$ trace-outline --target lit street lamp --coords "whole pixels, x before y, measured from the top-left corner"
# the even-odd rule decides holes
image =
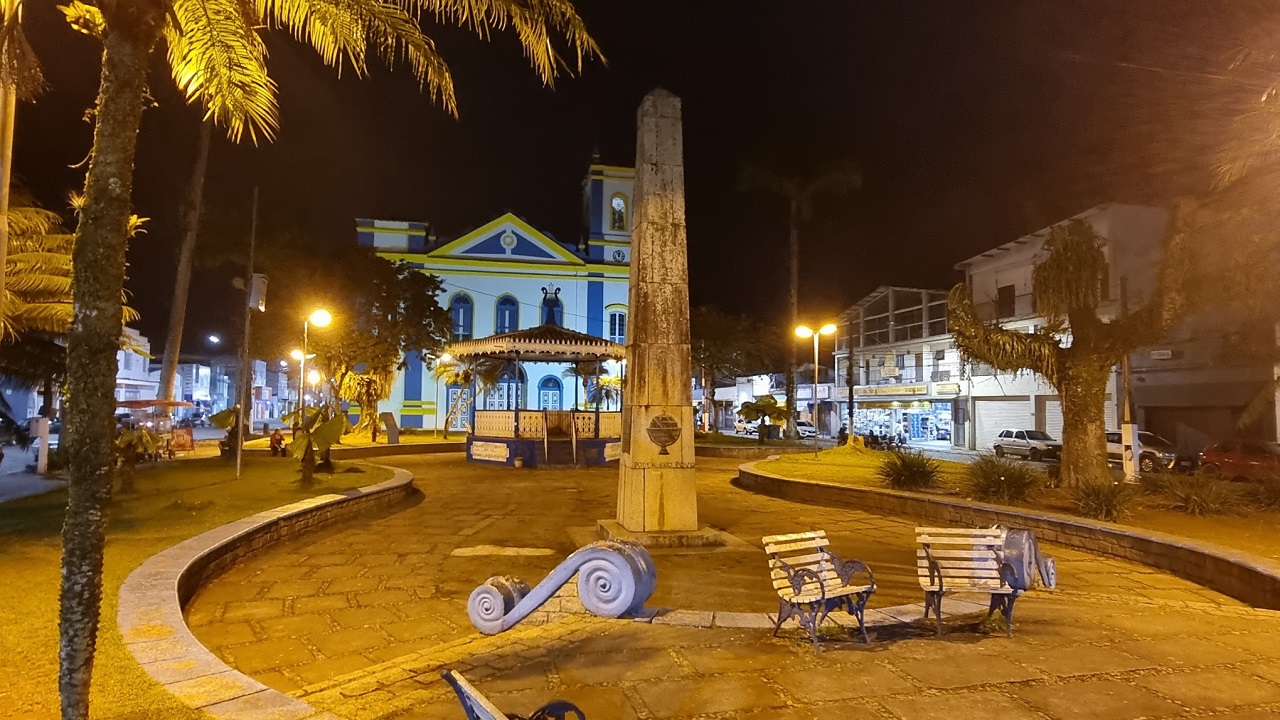
[[[806,326],[802,325],[795,328],[795,334],[801,338],[813,338],[813,368],[812,417],[815,435],[815,452],[818,447],[817,422],[819,371],[819,340],[821,335],[833,335],[838,328],[832,323],[826,323],[816,331]]]
[[[434,405],[435,431],[434,436],[438,436],[440,431],[439,394],[439,374],[437,369],[441,363],[449,364],[453,361],[453,357],[448,353],[444,353],[434,361],[432,370],[435,378],[435,396]]]
[[[307,352],[309,329],[311,325],[321,328],[329,326],[332,321],[332,316],[327,310],[317,309],[311,313],[304,322],[304,331],[303,346],[300,351],[296,350],[291,355],[300,362],[300,410],[305,410],[305,390],[302,386],[302,378],[310,378],[305,369],[305,363],[308,356]],[[300,412],[299,422],[305,422],[305,412]],[[313,385],[318,381],[313,381]]]
[[[216,334],[211,334],[206,337],[208,342],[213,345],[217,345],[221,343],[221,337]]]

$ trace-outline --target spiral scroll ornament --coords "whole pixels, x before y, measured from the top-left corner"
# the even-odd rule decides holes
[[[647,550],[638,544],[624,541],[598,541],[583,547],[569,556],[532,590],[519,578],[504,576],[492,577],[472,592],[468,601],[468,612],[473,625],[482,633],[492,635],[508,630],[541,606],[577,574],[580,601],[588,611],[603,617],[616,618],[638,612],[656,588],[656,569]]]

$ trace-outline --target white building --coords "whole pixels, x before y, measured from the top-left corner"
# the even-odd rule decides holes
[[[853,433],[903,434],[913,443],[944,443],[972,449],[989,449],[996,434],[1005,428],[1038,429],[1060,438],[1062,426],[1061,400],[1056,390],[1037,374],[999,372],[981,363],[966,364],[956,349],[946,323],[946,291],[881,287],[842,314],[837,340],[837,396],[847,417],[852,399]],[[1167,210],[1107,203],[1069,219],[1087,221],[1103,240],[1111,271],[1100,312],[1104,318],[1120,312],[1121,284],[1128,286],[1128,301],[1134,308],[1150,290],[1161,258],[1161,242],[1168,219]],[[1044,228],[959,263],[980,317],[1010,329],[1032,332],[1046,321],[1036,314],[1032,297],[1032,272],[1051,228]],[[1119,400],[1114,375],[1107,386],[1106,424],[1116,429]]]
[[[116,380],[115,397],[117,401],[126,401],[148,399],[153,399],[158,396],[159,380],[159,370],[152,372],[150,368],[151,349],[149,340],[132,328],[124,328],[128,346],[117,351],[118,370]]]
[[[527,329],[547,322],[624,344],[626,338],[634,169],[592,164],[583,185],[587,226],[585,240],[576,244],[561,242],[515,215],[507,213],[452,240],[436,238],[424,223],[363,219],[357,221],[358,242],[390,260],[403,261],[441,278],[443,285],[439,303],[448,310],[453,321],[452,340],[464,340]],[[524,362],[520,378],[515,367],[476,404],[479,409],[565,409],[585,400],[586,392],[579,382],[563,377],[564,365]],[[380,405],[379,411],[395,413],[402,428],[441,428],[449,408],[468,390],[458,387],[440,387],[432,370],[433,359],[414,355],[406,358],[407,367],[398,374],[391,397]],[[612,362],[604,368],[610,376],[621,372]],[[459,417],[453,429],[462,429],[466,418]]]

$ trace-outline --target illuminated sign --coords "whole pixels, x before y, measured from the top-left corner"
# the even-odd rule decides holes
[[[915,385],[898,385],[868,386],[854,387],[854,396],[884,396],[907,395],[928,395],[928,387],[925,383]]]
[[[960,387],[959,383],[934,383],[934,390],[935,394],[944,395],[958,395],[960,392]]]

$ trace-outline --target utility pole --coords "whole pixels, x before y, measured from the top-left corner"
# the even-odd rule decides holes
[[[250,322],[253,308],[252,303],[256,233],[258,217],[258,187],[254,186],[252,198],[251,225],[249,239],[248,266],[245,281],[244,323],[242,343],[240,351],[237,394],[238,402],[236,441],[236,480],[241,478],[244,436],[246,429],[246,411],[251,394],[252,383],[249,348],[250,336]]]

